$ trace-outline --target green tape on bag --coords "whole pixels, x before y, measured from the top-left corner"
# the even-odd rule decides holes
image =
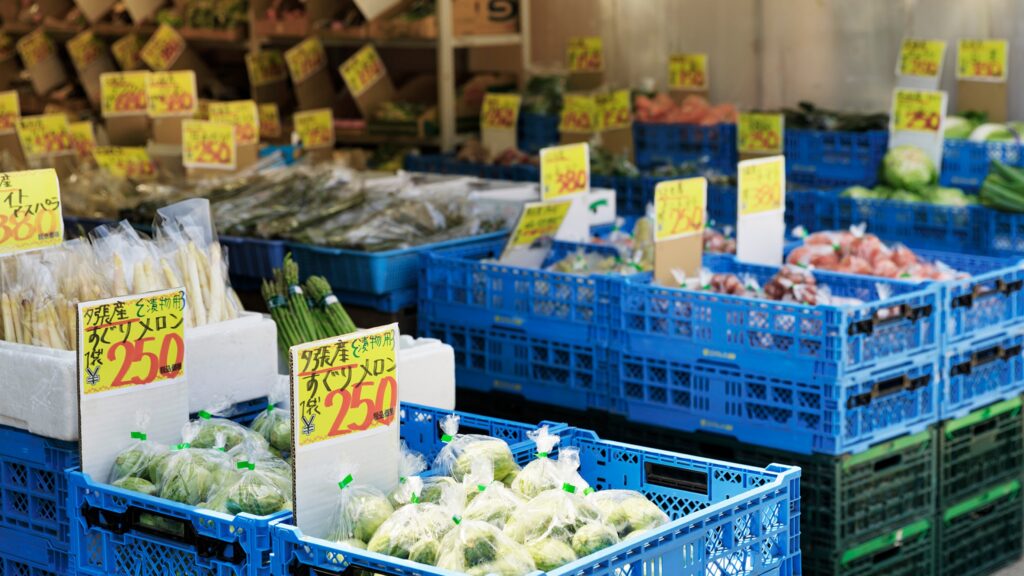
[[[921,444],[927,441],[931,438],[931,432],[928,430],[915,434],[901,437],[878,445],[864,452],[849,456],[843,460],[842,466],[845,471],[852,467],[881,458],[895,452],[904,450],[913,446]]]
[[[1019,480],[1014,480],[993,488],[977,496],[961,502],[949,508],[944,512],[943,517],[944,522],[948,523],[959,517],[974,511],[1006,497],[1020,492],[1021,484]]]
[[[841,564],[845,566],[865,556],[871,555],[900,546],[905,542],[928,532],[931,528],[931,521],[923,519],[888,534],[883,535],[857,546],[844,551],[841,557]]]
[[[975,411],[961,418],[947,422],[944,427],[944,432],[947,438],[951,439],[956,432],[962,429],[972,426],[1008,412],[1019,412],[1022,405],[1022,399],[1018,396],[983,408]]]

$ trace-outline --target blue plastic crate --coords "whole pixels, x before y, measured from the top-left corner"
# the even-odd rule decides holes
[[[295,163],[298,148],[293,145],[262,145],[259,150],[259,157],[262,159],[270,156],[275,153],[279,153],[284,167]]]
[[[830,132],[813,130],[789,129],[785,131],[785,148],[787,179],[793,181],[810,185],[825,186],[855,185],[872,186],[877,182],[880,166],[888,146],[888,132],[883,130],[863,132]]]
[[[418,290],[416,286],[379,295],[370,294],[361,292],[343,291],[334,291],[335,295],[341,303],[347,307],[352,306],[366,308],[386,313],[395,313],[416,306],[417,302]]]
[[[66,549],[69,541],[68,516],[66,510],[67,486],[64,470],[79,465],[78,444],[41,437],[19,429],[4,426],[0,426],[0,527],[17,531],[28,537],[38,537],[47,539]]]
[[[984,209],[982,213],[983,243],[983,253],[1006,256],[1024,256],[1024,214],[998,211],[993,209]]]
[[[80,232],[87,234],[97,227],[114,223],[115,221],[111,219],[95,218],[89,218],[63,215],[65,237],[77,237],[81,235]]]
[[[222,246],[226,248],[226,256],[229,271],[232,277],[248,279],[257,279],[272,278],[273,269],[281,268],[286,250],[284,241],[244,237],[220,236],[219,240]]]
[[[1024,336],[1018,330],[1016,334],[994,334],[947,347],[942,354],[943,391],[940,401],[940,419],[945,420],[963,417],[974,410],[998,401],[1005,400],[1019,396],[1024,390],[1024,357],[1021,352],[1024,347]]]
[[[706,158],[712,167],[727,173],[735,173],[738,160],[736,144],[737,133],[735,124],[723,124],[712,126],[703,126],[695,124],[665,124],[636,122],[633,126],[633,133],[636,164],[643,169],[660,165],[681,163]]]
[[[667,512],[673,521],[640,538],[621,543],[546,573],[554,576],[578,575],[613,576],[628,574],[671,574],[675,576],[795,576],[800,574],[799,489],[799,469],[774,464],[762,469],[601,440],[592,432],[571,428],[572,434],[564,435],[559,445],[579,448],[581,475],[596,489],[630,489],[640,491]],[[386,574],[454,576],[450,571],[342,546],[302,534],[300,530],[283,522],[275,525],[274,571],[277,576],[340,575],[353,567]],[[533,458],[534,446],[524,445],[514,452],[523,465]]]
[[[736,226],[738,207],[738,193],[737,186],[709,184],[707,190],[707,217],[717,230],[725,226]]]
[[[989,172],[992,159],[1013,166],[1024,166],[1024,146],[1017,142],[977,142],[956,139],[954,140],[945,140],[940,181],[943,185],[973,190],[979,189]]]
[[[50,539],[13,529],[0,527],[0,576],[62,576],[75,574],[71,568],[66,546],[64,548],[56,547]]]
[[[560,120],[559,115],[549,115],[521,112],[519,116],[517,142],[519,149],[531,154],[536,154],[543,148],[559,144],[560,136],[558,128]]]
[[[450,156],[440,155],[430,155],[410,154],[405,156],[403,163],[404,170],[412,172],[422,172],[442,174],[448,174],[448,167],[451,160]]]

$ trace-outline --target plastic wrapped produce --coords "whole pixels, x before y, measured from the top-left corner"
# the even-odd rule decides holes
[[[131,476],[126,476],[109,483],[113,486],[152,496],[156,496],[158,492],[157,487],[148,480],[144,478]]]
[[[156,459],[167,452],[167,448],[149,440],[144,432],[132,432],[130,445],[120,452],[115,460],[107,480],[113,485],[120,481],[131,478],[142,479],[150,483],[149,468],[151,463]],[[121,487],[128,487],[122,483]]]
[[[508,521],[503,532],[515,541],[525,545],[530,552],[538,570],[552,570],[578,558],[572,546],[573,539],[576,533],[589,524],[602,522],[601,516],[598,510],[577,493],[574,486],[567,484],[562,488],[545,491],[521,507]],[[585,541],[590,544],[593,539],[589,538]]]
[[[600,511],[604,523],[614,528],[620,538],[626,538],[638,531],[646,531],[662,525],[669,521],[668,516],[642,494],[631,490],[605,490],[592,493],[585,497],[587,501]]]
[[[263,436],[233,421],[223,418],[214,417],[209,411],[200,411],[197,419],[189,422],[183,429],[182,435],[190,444],[194,448],[209,448],[222,447],[227,450],[231,450],[246,440],[267,444]]]
[[[355,542],[359,542],[364,549],[380,526],[395,512],[384,492],[372,486],[355,483],[352,473],[346,472],[339,484],[340,492],[338,497],[337,510],[328,535],[329,540],[359,547]]]
[[[400,508],[382,524],[378,527],[367,546],[369,551],[431,565],[436,564],[440,549],[440,542],[444,535],[455,526],[450,506],[443,504],[432,504],[418,501],[420,477],[409,477],[405,483],[412,487],[411,491],[413,503]],[[442,501],[461,498],[461,486],[446,490]]]
[[[513,541],[496,527],[485,522],[463,519],[457,526],[446,534],[441,543],[437,567],[474,576],[494,575],[499,576],[522,576],[536,570],[531,554],[520,544]]]
[[[291,490],[283,491],[278,479],[255,464],[248,462],[238,462],[235,467],[241,472],[231,484],[219,486],[214,492],[207,506],[211,509],[232,514],[246,513],[258,516],[265,516],[284,510],[291,510]]]
[[[470,472],[473,460],[484,455],[491,460],[495,477],[500,478],[519,470],[509,447],[504,441],[487,436],[458,434],[459,419],[458,415],[449,415],[440,424],[446,444],[435,459],[433,468],[443,474],[452,476],[457,482],[461,482],[464,476]]]
[[[585,480],[578,475],[579,459],[578,451],[574,448],[567,448],[561,451],[558,461],[548,457],[561,438],[551,433],[546,425],[537,430],[528,432],[528,436],[537,446],[536,459],[527,464],[511,484],[511,489],[528,500],[547,490],[560,489],[565,482],[571,484],[581,491],[589,487]]]
[[[580,527],[573,535],[571,542],[571,546],[575,555],[581,558],[618,543],[619,537],[615,529],[603,522],[591,522]]]
[[[289,451],[291,447],[291,422],[289,412],[285,409],[279,408],[273,404],[268,404],[267,408],[256,417],[251,426],[252,430],[264,438],[270,446],[280,453]]]
[[[190,505],[196,505],[206,500],[209,493],[215,486],[213,474],[209,471],[209,462],[201,452],[193,449],[187,443],[177,445],[166,458],[160,459],[157,469],[159,496],[166,499]]]
[[[411,477],[417,476],[427,469],[427,464],[423,455],[410,449],[406,443],[401,441],[398,469],[399,473],[399,483],[388,496],[389,503],[396,509],[410,502],[411,492],[406,480]],[[456,485],[453,479],[450,485]],[[418,484],[423,492],[422,484]],[[439,501],[439,496],[434,502]]]
[[[525,503],[525,499],[506,487],[502,482],[494,480],[490,459],[481,458],[474,462],[471,475],[467,476],[464,482],[468,502],[462,515],[464,519],[483,521],[500,528],[504,527],[509,517],[513,515],[517,509]]]

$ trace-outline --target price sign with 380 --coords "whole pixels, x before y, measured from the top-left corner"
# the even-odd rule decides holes
[[[44,169],[6,173],[0,173],[0,255],[5,254],[56,245],[63,240],[63,224],[57,174],[54,169]]]
[[[102,393],[178,379],[185,375],[184,315],[187,303],[184,288],[119,297],[100,301],[80,303],[78,307],[78,338],[80,386],[85,395]]]
[[[744,216],[783,209],[785,180],[785,166],[783,156],[745,161],[739,164],[738,190],[739,194],[739,215]]]
[[[297,394],[301,422],[297,422],[298,446],[305,446],[395,423],[397,415],[398,390],[396,356],[398,338],[395,324],[344,336],[293,347],[290,351],[292,382]]]

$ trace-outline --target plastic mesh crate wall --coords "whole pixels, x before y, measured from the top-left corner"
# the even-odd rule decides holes
[[[944,146],[940,181],[943,185],[974,190],[979,189],[989,172],[992,159],[1013,166],[1024,166],[1024,147],[1015,142],[977,142],[966,140],[952,139],[944,141]]]
[[[558,128],[560,119],[558,114],[545,115],[526,112],[520,112],[518,126],[518,149],[533,154],[538,153],[541,148],[559,144],[560,139]]]
[[[961,418],[944,422],[940,433],[939,474],[939,507],[945,507],[966,498],[980,489],[1020,477],[1024,469],[1024,421],[1021,398],[1017,397],[990,405]]]
[[[668,124],[635,122],[633,126],[633,133],[636,163],[642,168],[668,164],[677,164],[706,158],[714,168],[729,173],[735,173],[738,156],[736,145],[736,124],[723,124],[712,126],[703,126],[695,124]]]
[[[880,165],[888,145],[888,132],[883,130],[863,132],[829,132],[812,130],[790,129],[785,131],[785,148],[787,179],[804,184],[824,186],[855,185],[872,186],[877,182]]]
[[[1024,337],[1017,329],[1017,335],[996,334],[964,343],[946,346],[943,352],[943,392],[940,402],[940,419],[958,418],[975,409],[996,401],[1014,398],[1024,391]]]
[[[940,536],[937,548],[937,567],[939,576],[980,576],[994,572],[1003,566],[1020,558],[1022,551],[1021,533],[1024,528],[1024,509],[1021,504],[1021,481],[1017,479],[978,493],[972,497],[946,509],[937,521]]]
[[[63,576],[73,574],[66,549],[55,547],[49,539],[6,528],[0,528],[0,576]]]
[[[273,269],[281,267],[285,253],[285,243],[281,241],[227,236],[220,236],[219,240],[226,249],[226,259],[232,277],[251,279],[271,278]]]
[[[10,427],[0,426],[0,527],[6,527],[29,535],[46,538],[67,548],[69,537],[68,519],[66,510],[67,482],[63,470],[79,465],[78,443],[52,440]]]
[[[936,534],[932,518],[919,520],[845,550],[832,559],[804,558],[804,573],[809,576],[925,576],[935,574],[935,556]]]

